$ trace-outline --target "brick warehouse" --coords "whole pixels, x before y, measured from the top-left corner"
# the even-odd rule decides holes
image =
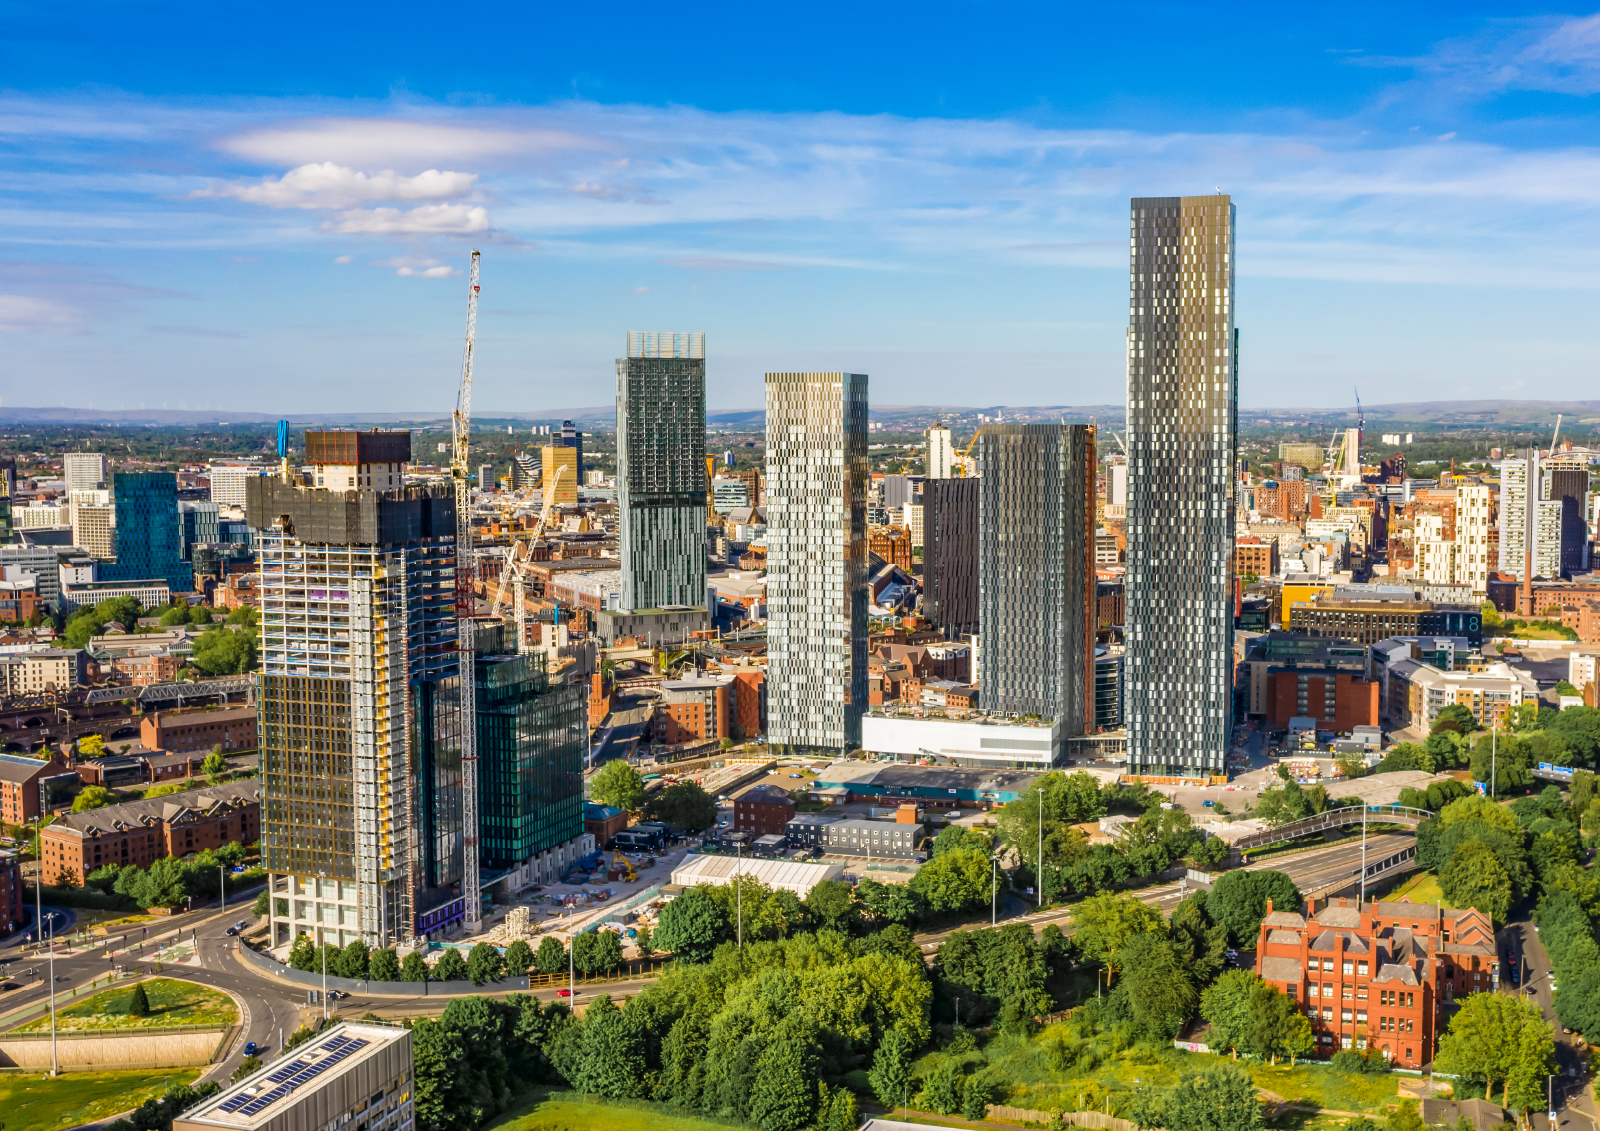
[[[1315,1055],[1326,1056],[1342,1049],[1376,1047],[1394,1064],[1412,1069],[1432,1062],[1448,1008],[1456,997],[1476,992],[1491,992],[1498,987],[1499,965],[1494,930],[1489,917],[1475,910],[1453,910],[1427,904],[1336,899],[1317,909],[1316,901],[1307,900],[1306,915],[1273,910],[1269,901],[1258,939],[1257,974],[1294,1000],[1310,1019],[1316,1042]]]
[[[42,866],[46,877],[52,880],[66,870],[80,881],[106,863],[146,867],[166,855],[179,857],[232,842],[250,845],[260,837],[260,783],[243,781],[62,815],[42,833]]]
[[[219,745],[225,755],[255,750],[257,746],[257,710],[253,707],[208,710],[168,711],[145,717],[141,723],[141,743],[150,749],[177,752],[207,752]]]

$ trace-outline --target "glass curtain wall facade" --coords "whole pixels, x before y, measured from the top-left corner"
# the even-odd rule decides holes
[[[549,681],[543,652],[518,655],[478,655],[477,664],[478,731],[481,823],[480,851],[483,868],[498,871],[514,868],[583,834],[583,769],[588,739],[585,693],[579,684]]]
[[[924,557],[924,616],[951,641],[979,630],[978,580],[979,480],[974,478],[928,479],[923,492]]]
[[[1029,424],[985,426],[977,441],[983,476],[976,481],[979,488],[979,601],[983,660],[981,702],[985,709],[999,714],[1059,719],[1062,737],[1074,737],[1095,730],[1094,665],[1096,576],[1094,570],[1095,428],[1088,425]]]
[[[627,611],[686,605],[702,606],[706,600],[705,435],[705,361],[703,333],[629,331],[627,356],[616,361],[619,551],[622,564],[622,604]]]
[[[1131,201],[1130,317],[1127,366],[1128,474],[1125,707],[1130,773],[1203,776],[1224,773],[1231,726],[1232,640],[1230,577],[1234,531],[1237,442],[1237,332],[1234,325],[1235,209],[1227,195],[1137,199]]]
[[[770,373],[766,374],[768,677],[768,738],[779,747],[847,752],[859,746],[867,691],[866,491],[867,485],[867,375],[836,373]]]
[[[115,561],[102,563],[98,575],[101,580],[120,581],[164,579],[174,595],[194,590],[193,566],[184,559],[183,524],[178,504],[175,474],[162,472],[114,472],[110,481],[113,506]]]
[[[260,527],[261,659],[257,696],[263,787],[263,863],[270,876],[272,945],[286,944],[302,933],[342,946],[357,938],[379,947],[414,937],[423,916],[459,899],[461,838],[458,660],[455,648],[453,495],[446,487],[324,492],[264,479],[250,486],[250,519]],[[322,541],[338,531],[347,541]]]

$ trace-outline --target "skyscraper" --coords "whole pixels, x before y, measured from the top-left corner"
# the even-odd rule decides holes
[[[954,452],[950,429],[941,422],[937,422],[928,431],[927,438],[926,474],[929,479],[950,479],[954,464]]]
[[[1554,579],[1585,567],[1588,534],[1585,511],[1588,489],[1588,467],[1580,456],[1549,456],[1537,449],[1526,449],[1500,464],[1501,480],[1499,514],[1500,533],[1498,569],[1522,581],[1527,563],[1531,560],[1533,579]]]
[[[867,594],[866,589],[867,375],[836,373],[770,373],[766,374],[768,677],[768,736],[772,743],[789,748],[846,751],[860,745],[861,717],[867,702]]]
[[[632,610],[703,604],[706,598],[706,518],[704,510],[705,408],[705,358],[703,333],[629,331],[627,356],[616,360],[617,474],[623,608]]]
[[[79,489],[92,490],[104,487],[106,478],[106,457],[100,453],[80,453],[72,452],[63,454],[63,470],[66,488],[68,492]]]
[[[1033,715],[1061,721],[1060,735],[1070,737],[1094,731],[1095,572],[1094,567],[1095,473],[1095,428],[1087,425],[1017,424],[984,426],[977,445],[984,474],[979,480],[979,616],[985,660],[981,696],[985,709],[1007,715]]]
[[[574,449],[575,453],[574,460],[577,473],[574,481],[580,485],[583,481],[583,476],[585,469],[583,453],[583,432],[575,426],[572,420],[564,420],[560,434],[559,445]]]
[[[927,481],[923,497],[923,574],[924,590],[923,611],[926,618],[950,640],[979,630],[978,578],[979,480],[974,478],[947,478]]]
[[[1237,332],[1234,325],[1234,208],[1226,194],[1206,197],[1136,198],[1131,202],[1131,267],[1126,397],[1128,429],[1125,715],[1131,772],[1204,775],[1224,772],[1231,727],[1232,641],[1230,566],[1234,530],[1237,403]]]
[[[116,560],[102,564],[97,574],[101,580],[120,581],[164,579],[174,594],[194,590],[193,566],[184,557],[183,524],[178,504],[175,474],[164,472],[116,472],[112,475],[111,498],[115,524],[114,537]]]
[[[247,514],[260,537],[261,661],[257,694],[264,799],[262,853],[272,893],[270,939],[276,947],[305,932],[341,946],[359,938],[371,945],[389,945],[463,917],[459,670],[454,603],[454,494],[448,486],[316,489],[261,476],[248,481]],[[308,459],[331,469],[341,483],[366,483],[385,465],[410,460],[409,432],[306,432]]]

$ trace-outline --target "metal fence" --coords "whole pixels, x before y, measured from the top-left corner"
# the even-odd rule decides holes
[[[1368,806],[1348,806],[1316,814],[1241,838],[1232,845],[1238,851],[1245,852],[1274,843],[1334,828],[1362,823],[1415,826],[1434,816],[1430,811],[1393,804]]]

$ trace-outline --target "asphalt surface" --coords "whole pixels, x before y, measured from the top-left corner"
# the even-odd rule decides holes
[[[1553,1028],[1558,1062],[1558,1074],[1549,1081],[1547,1092],[1554,1100],[1556,1120],[1552,1126],[1547,1112],[1532,1112],[1532,1122],[1536,1131],[1553,1131],[1569,1127],[1576,1131],[1593,1131],[1600,1123],[1594,1098],[1589,1089],[1588,1054],[1576,1034],[1565,1034],[1555,1016],[1550,981],[1551,963],[1534,926],[1525,920],[1508,924],[1498,932],[1498,946],[1502,956],[1517,953],[1522,974],[1520,986],[1510,987],[1508,976],[1502,975],[1501,992],[1520,993],[1537,1004]]]

